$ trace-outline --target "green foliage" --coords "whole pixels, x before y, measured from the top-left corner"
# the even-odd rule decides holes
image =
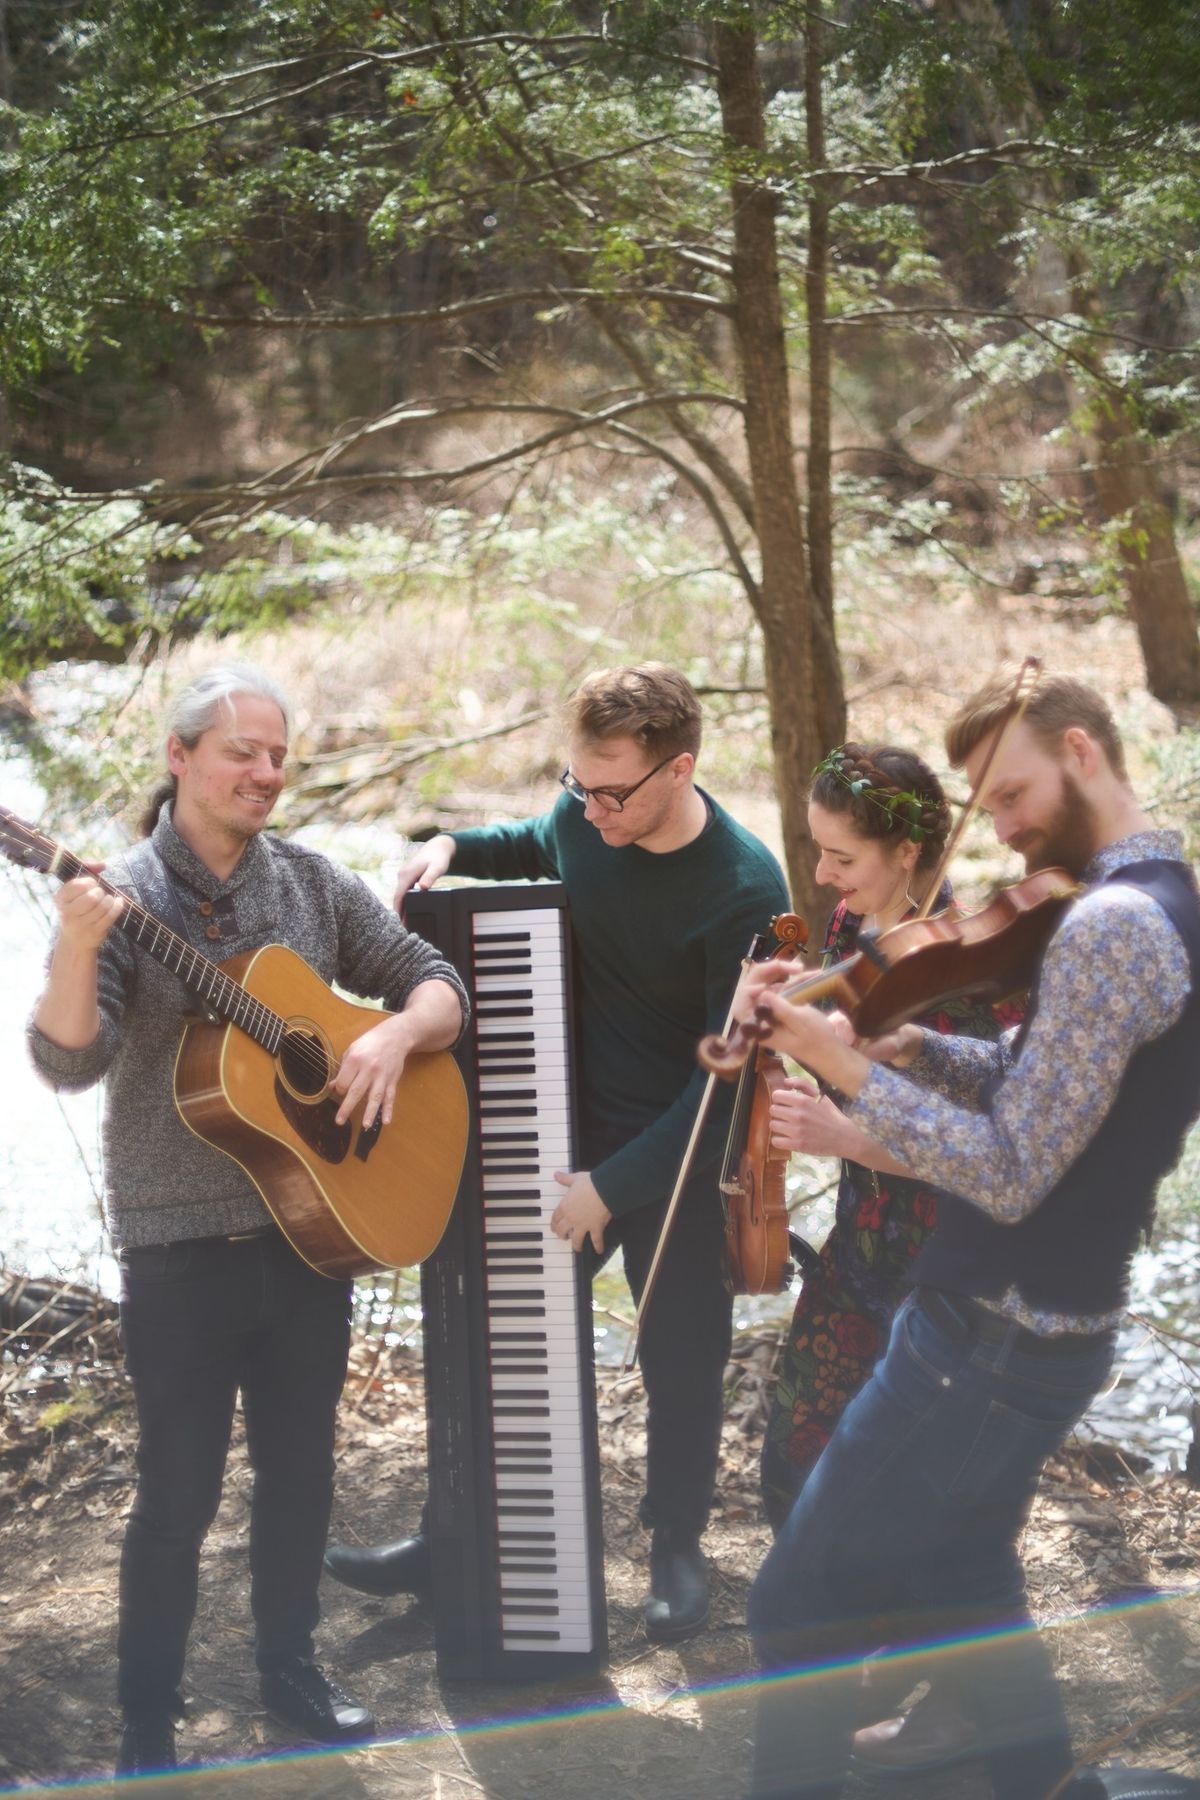
[[[11,464],[6,492],[0,489],[0,577],[5,574],[6,606],[0,621],[0,679],[19,679],[63,654],[89,648],[98,655],[127,643],[143,629],[164,622],[152,594],[148,570],[168,556],[184,556],[192,546],[175,532],[169,544],[136,501],[102,503],[75,502],[40,471]]]
[[[1161,1240],[1166,1235],[1189,1229],[1193,1230],[1200,1219],[1200,1125],[1194,1126],[1186,1138],[1180,1160],[1165,1178],[1159,1189],[1155,1227],[1156,1236]]]
[[[1168,124],[1200,122],[1200,43],[1194,0],[1058,0],[1036,19],[1031,58],[1043,83],[1059,92],[1059,120],[1096,141],[1133,129],[1157,135]]]
[[[1170,738],[1150,744],[1147,752],[1156,770],[1157,779],[1152,808],[1163,824],[1181,830],[1184,836],[1185,852],[1191,862],[1200,861],[1200,729],[1185,726]]]
[[[205,631],[215,634],[267,629],[289,616],[315,608],[339,584],[370,568],[382,582],[403,555],[394,536],[364,528],[342,535],[307,518],[266,511],[224,529],[218,560],[198,561],[201,545],[186,529],[159,521],[145,501],[137,499],[100,500],[72,495],[40,470],[9,464],[7,485],[0,487],[0,578],[6,587],[6,606],[0,618],[0,681],[16,681],[61,659],[121,662],[140,646],[146,650]]]
[[[433,386],[435,399],[525,400],[527,358],[537,355],[554,404],[587,411],[655,387],[742,395],[727,322],[734,306],[732,182],[768,188],[779,234],[785,327],[798,362],[804,349],[810,199],[802,14],[784,6],[642,1],[601,17],[560,0],[394,7],[340,0],[70,0],[50,28],[30,0],[9,0],[21,34],[11,101],[0,123],[0,374],[23,418],[36,383],[123,358],[141,386],[186,350],[223,368],[237,339],[211,322],[222,315],[336,318],[421,307],[444,316],[375,334],[290,335],[283,355],[296,416],[304,415],[307,371],[324,370],[330,407],[353,413],[384,382],[389,402]],[[1186,282],[1200,224],[1194,37],[1184,0],[1052,0],[1031,9],[996,8],[994,34],[962,25],[950,4],[871,0],[828,9],[823,192],[832,204],[831,314],[886,318],[888,381],[856,389],[867,430],[891,434],[902,394],[920,380],[938,410],[988,414],[1065,368],[1116,391],[1147,430],[1190,451],[1200,401],[1192,360],[1126,317],[1151,256],[1170,286]],[[165,535],[128,503],[41,512],[17,481],[2,526],[11,567],[31,559],[0,654],[12,673],[64,648],[79,625],[111,648],[128,625],[159,628]],[[189,629],[235,630],[258,607],[277,617],[315,604],[318,527],[302,549],[295,517],[242,538],[197,520],[187,588],[173,599]],[[576,434],[609,458],[602,478],[619,507],[624,456],[679,452],[681,432],[754,576],[755,542],[743,505],[713,465],[738,461],[727,419],[699,404],[630,416],[626,434]],[[724,138],[713,60],[717,26],[756,30],[766,98],[764,152],[733,154]],[[839,497],[843,565],[890,533],[934,545],[954,531],[944,503],[849,486]],[[1130,330],[1113,340],[1075,308],[1051,319],[1034,279],[1050,242]],[[343,529],[330,559],[385,597],[404,585],[368,541],[352,549]],[[399,431],[379,431],[360,454],[407,474],[424,443]],[[549,631],[571,635],[571,608],[532,579],[523,602]],[[981,154],[1011,117],[1037,142],[990,159]],[[466,318],[455,306],[509,292],[522,298]],[[320,504],[299,482],[286,503],[295,516]],[[835,340],[848,364],[865,340],[847,331]],[[361,386],[339,378],[361,361]]]

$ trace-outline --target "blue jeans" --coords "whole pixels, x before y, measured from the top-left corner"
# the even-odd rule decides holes
[[[318,1586],[332,1500],[334,1422],[347,1362],[350,1322],[350,1285],[318,1275],[294,1252],[279,1232],[245,1241],[206,1240],[122,1251],[121,1332],[138,1411],[137,1491],[126,1529],[121,1566],[118,1641],[118,1697],[128,1712],[176,1712],[187,1640],[196,1604],[200,1546],[217,1510],[237,1396],[241,1391],[249,1457],[254,1472],[248,1544],[258,1667],[312,1654]]]
[[[936,1656],[928,1669],[977,1727],[976,1745],[991,1774],[996,1800],[1041,1800],[1072,1764],[1068,1729],[1047,1653],[1031,1623],[1016,1545],[1045,1460],[1063,1441],[1104,1383],[1113,1359],[1114,1334],[1041,1342],[1016,1325],[980,1335],[972,1305],[938,1295],[933,1318],[918,1295],[906,1301],[896,1316],[886,1355],[846,1411],[753,1584],[748,1622],[763,1670],[843,1664],[844,1669],[766,1685],[759,1703],[753,1800],[831,1800],[840,1793],[862,1704],[859,1662],[879,1646],[964,1638],[965,1646]]]

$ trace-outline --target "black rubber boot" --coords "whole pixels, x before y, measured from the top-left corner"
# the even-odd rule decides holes
[[[364,1593],[385,1597],[409,1594],[421,1599],[428,1599],[432,1592],[432,1568],[429,1542],[422,1532],[390,1544],[371,1547],[331,1545],[325,1555],[324,1564],[329,1573],[341,1583]]]
[[[650,1555],[651,1592],[644,1609],[645,1634],[652,1642],[674,1642],[683,1640],[698,1631],[708,1618],[710,1607],[707,1563],[700,1546],[698,1534],[677,1527],[661,1525],[653,1530]]]
[[[177,1767],[175,1718],[167,1713],[126,1714],[115,1771],[116,1777],[139,1776],[173,1770]]]

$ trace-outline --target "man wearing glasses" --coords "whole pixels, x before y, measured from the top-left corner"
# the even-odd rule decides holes
[[[783,874],[771,853],[693,782],[701,735],[700,702],[680,672],[654,663],[593,673],[567,705],[570,763],[560,778],[564,793],[546,815],[435,836],[400,872],[396,904],[414,887],[427,888],[448,871],[483,879],[560,879],[567,889],[575,951],[581,1168],[558,1176],[564,1190],[551,1226],[595,1267],[620,1244],[634,1301],[639,1300],[705,1082],[695,1062],[695,1043],[707,1031],[722,1029],[747,945],[788,903]],[[723,1223],[716,1173],[728,1119],[728,1104],[715,1106],[660,1267],[639,1344],[648,1406],[647,1474],[640,1516],[651,1532],[651,1590],[644,1612],[648,1637],[675,1642],[699,1630],[709,1613],[708,1571],[700,1546],[716,1479],[732,1310],[722,1271]],[[332,1548],[326,1562],[337,1578],[375,1595],[429,1591],[429,1552],[422,1532],[398,1543],[370,1549]]]

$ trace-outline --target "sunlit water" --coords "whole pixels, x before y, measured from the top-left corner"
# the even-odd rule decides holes
[[[114,1291],[115,1267],[105,1245],[100,1208],[99,1088],[80,1095],[58,1096],[34,1076],[26,1052],[25,1027],[42,985],[52,917],[52,884],[40,875],[28,874],[5,862],[0,867],[0,976],[5,1004],[0,1021],[0,1091],[4,1095],[0,1118],[0,1264],[34,1273],[69,1275]],[[0,755],[0,803],[17,815],[36,822],[43,799],[20,758]]]
[[[37,1275],[60,1274],[116,1292],[116,1268],[104,1235],[100,1208],[99,1089],[75,1096],[57,1096],[34,1076],[27,1058],[23,1030],[42,984],[52,918],[51,883],[0,862],[0,973],[5,1001],[0,1041],[0,1265]],[[1082,1431],[1135,1451],[1161,1467],[1181,1464],[1191,1438],[1190,1408],[1193,1391],[1200,1387],[1200,1256],[1198,1243],[1174,1239],[1138,1256],[1134,1272],[1133,1309],[1154,1323],[1189,1335],[1195,1343],[1165,1339],[1135,1323],[1123,1331],[1116,1386],[1092,1410]],[[628,1294],[618,1274],[606,1275],[597,1302],[597,1355],[602,1364],[619,1362],[627,1347]],[[34,822],[44,802],[21,756],[0,749],[0,804]],[[386,1308],[395,1331],[414,1340],[420,1332],[415,1281],[406,1280]],[[751,1329],[787,1320],[790,1298],[739,1301],[738,1324]]]

